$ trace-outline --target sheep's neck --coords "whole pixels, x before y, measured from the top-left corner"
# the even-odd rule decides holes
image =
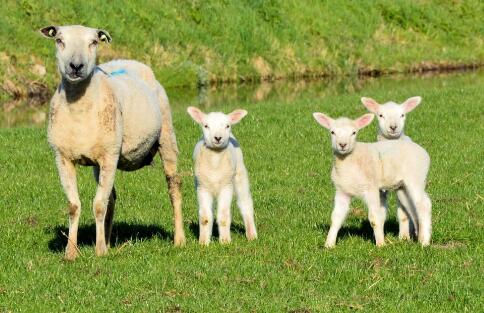
[[[93,74],[92,72],[87,78],[79,82],[73,83],[67,80],[66,78],[62,77],[61,85],[60,87],[65,93],[66,99],[68,103],[74,103],[76,102],[84,96],[91,82],[91,81]]]

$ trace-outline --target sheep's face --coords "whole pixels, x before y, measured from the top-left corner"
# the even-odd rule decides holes
[[[378,104],[374,99],[362,97],[361,101],[370,112],[376,114],[380,133],[387,139],[399,139],[403,133],[406,118],[406,114],[414,109],[421,101],[421,97],[413,97],[408,99],[403,103],[399,105],[399,104],[392,102],[388,102],[382,105]]]
[[[342,155],[346,155],[351,153],[355,147],[357,134],[360,129],[370,124],[374,117],[374,114],[366,114],[355,120],[351,120],[347,118],[339,118],[335,120],[322,113],[313,113],[314,117],[319,124],[330,131],[331,135],[332,148],[335,154]]]
[[[244,110],[236,110],[229,114],[228,115],[220,112],[214,112],[206,114],[194,107],[190,107],[186,110],[190,115],[201,127],[205,144],[208,148],[215,149],[224,149],[228,145],[230,137],[232,125],[238,123],[248,112]]]
[[[44,36],[55,39],[56,49],[56,57],[59,72],[63,78],[72,83],[76,83],[84,80],[90,76],[96,65],[96,55],[99,42],[110,42],[111,38],[107,32],[103,30],[85,27],[77,24],[72,26],[49,26],[40,30]]]

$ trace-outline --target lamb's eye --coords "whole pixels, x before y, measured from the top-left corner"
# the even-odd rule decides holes
[[[403,114],[401,115],[402,119],[405,115]]]
[[[352,135],[356,135],[356,131],[353,131]]]
[[[93,40],[90,45],[92,48],[92,46],[96,46],[98,43],[98,41],[97,40]]]
[[[205,123],[204,128],[208,129],[209,128],[207,124],[206,125]]]
[[[230,125],[226,125],[226,128],[229,129],[230,127]]]
[[[57,45],[58,44],[63,44],[62,40],[58,38],[56,40]]]
[[[333,131],[330,132],[332,133],[330,134],[335,135],[335,132]]]
[[[378,117],[383,118],[383,115],[381,114],[378,115],[380,116]]]

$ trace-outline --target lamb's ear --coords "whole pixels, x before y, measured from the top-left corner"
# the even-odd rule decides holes
[[[54,38],[56,35],[58,31],[58,27],[56,26],[48,26],[39,30],[40,33],[47,38]]]
[[[417,97],[412,97],[406,100],[402,105],[405,113],[407,113],[411,111],[416,107],[418,106],[422,99],[420,96],[415,96]]]
[[[374,100],[374,99],[366,97],[362,97],[361,100],[362,104],[371,112],[373,113],[377,113],[380,105],[379,104],[379,103]]]
[[[331,125],[333,124],[334,120],[328,116],[323,113],[315,112],[313,115],[314,119],[322,126],[327,129],[331,129]]]
[[[249,113],[245,110],[241,109],[237,109],[229,114],[228,115],[230,122],[232,125],[236,124],[242,120],[242,118],[246,116]]]
[[[98,29],[97,32],[99,40],[103,42],[109,43],[113,40],[112,39],[108,32],[104,30],[100,29]]]
[[[191,116],[194,121],[200,124],[204,122],[203,121],[205,117],[205,115],[202,111],[195,107],[191,106],[187,108],[187,111],[190,116]]]
[[[372,121],[374,117],[374,114],[368,113],[370,114],[366,114],[360,117],[354,121],[355,125],[358,130],[363,128],[369,125]]]

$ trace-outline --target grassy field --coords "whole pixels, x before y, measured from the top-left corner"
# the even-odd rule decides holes
[[[339,76],[374,70],[378,72],[404,71],[458,64],[482,64],[484,60],[482,15],[484,11],[483,2],[478,0],[450,1],[387,0],[341,1],[258,0],[244,1],[63,1],[62,5],[52,0],[6,0],[2,5],[2,17],[0,21],[0,80],[8,93],[0,93],[0,103],[16,94],[26,95],[29,87],[35,82],[48,86],[51,91],[57,79],[53,43],[39,36],[37,29],[50,24],[83,24],[108,30],[113,38],[113,44],[100,49],[100,62],[117,58],[134,58],[151,65],[165,86],[195,86],[212,82],[258,80],[284,77]]]
[[[43,128],[22,128],[0,129],[0,226],[0,312],[120,311],[201,312],[312,312],[339,311],[428,312],[483,312],[484,268],[483,141],[482,87],[484,75],[475,73],[459,76],[365,81],[352,90],[323,89],[281,101],[271,98],[261,102],[245,101],[212,106],[210,110],[221,109],[227,111],[240,106],[248,109],[249,114],[234,131],[243,148],[250,175],[260,239],[249,243],[244,239],[241,219],[234,205],[233,243],[229,246],[213,245],[203,249],[197,245],[197,207],[193,185],[191,151],[200,131],[184,111],[186,106],[175,106],[174,119],[181,150],[180,165],[183,181],[185,226],[188,242],[185,248],[173,248],[172,243],[172,216],[159,159],[154,166],[134,173],[117,173],[118,202],[111,249],[107,257],[94,257],[94,222],[91,205],[95,187],[90,169],[80,168],[79,186],[83,205],[80,232],[81,257],[73,263],[63,261],[63,250],[66,243],[67,222],[66,205]],[[363,94],[380,100],[393,99],[401,101],[412,95],[422,95],[423,103],[409,116],[407,134],[428,149],[432,159],[428,190],[433,202],[433,244],[424,250],[416,243],[399,242],[393,198],[386,228],[387,247],[375,248],[364,206],[357,200],[352,205],[352,212],[340,234],[336,249],[329,251],[322,248],[328,228],[332,204],[333,189],[329,176],[332,159],[328,134],[312,120],[311,112],[322,111],[337,117],[343,114],[354,117],[366,112],[358,100]],[[359,134],[361,140],[373,140],[377,128],[374,124]]]

